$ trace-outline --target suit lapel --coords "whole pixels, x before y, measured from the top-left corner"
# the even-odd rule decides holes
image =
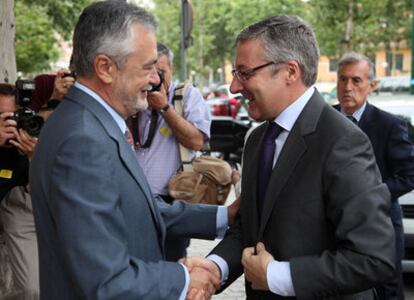
[[[315,89],[315,92],[300,114],[285,143],[274,168],[269,183],[269,187],[264,201],[258,236],[258,242],[262,239],[263,234],[278,198],[282,190],[307,148],[305,136],[315,131],[320,115],[325,104],[319,93]]]
[[[256,128],[247,141],[246,148],[248,144],[249,149],[245,152],[248,153],[248,159],[244,159],[243,164],[243,170],[252,170],[248,172],[242,172],[243,179],[242,180],[242,196],[246,195],[246,199],[251,199],[254,201],[247,201],[246,204],[247,208],[248,218],[251,222],[248,227],[252,234],[252,240],[254,241],[259,229],[258,199],[257,198],[257,184],[259,160],[261,148],[260,146],[262,143],[266,127],[264,124],[263,124]]]
[[[143,191],[147,202],[150,208],[157,225],[160,230],[162,230],[162,226],[160,226],[160,216],[158,210],[154,205],[153,197],[145,176],[132,150],[130,145],[125,138],[112,116],[94,99],[89,95],[74,86],[66,96],[69,100],[75,102],[84,107],[92,114],[95,116],[108,134],[118,145],[120,158],[138,185]]]
[[[358,124],[358,125],[361,129],[363,131],[366,133],[371,133],[373,128],[375,132],[377,132],[376,127],[380,124],[375,122],[374,114],[374,110],[373,106],[368,103],[367,103],[364,111]]]

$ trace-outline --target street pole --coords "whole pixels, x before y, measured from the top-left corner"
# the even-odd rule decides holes
[[[411,42],[411,73],[410,90],[410,94],[414,95],[414,1],[412,1],[412,13],[411,17],[412,21]]]
[[[180,80],[181,82],[185,81],[186,77],[187,70],[186,69],[186,58],[185,37],[185,27],[184,29],[185,23],[185,18],[184,7],[186,0],[182,0],[181,11],[181,16],[180,20],[181,26],[181,33],[180,54]]]

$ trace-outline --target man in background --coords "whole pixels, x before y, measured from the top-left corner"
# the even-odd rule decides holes
[[[152,192],[160,197],[170,205],[175,199],[169,195],[168,184],[171,177],[177,173],[182,166],[182,159],[180,153],[180,144],[188,150],[189,160],[195,156],[195,151],[200,150],[210,136],[210,126],[211,122],[208,109],[199,90],[189,83],[183,94],[183,99],[177,100],[182,102],[182,112],[176,110],[174,97],[178,83],[173,81],[173,62],[174,56],[171,50],[161,43],[157,43],[158,59],[156,65],[157,70],[164,79],[159,91],[149,92],[148,99],[149,107],[129,120],[130,129],[134,133],[135,147],[137,158],[148,180]],[[186,249],[190,243],[188,238],[167,237],[166,242],[166,259],[172,261],[176,261],[186,256]]]
[[[359,127],[369,138],[372,144],[376,160],[384,182],[387,186],[391,194],[391,205],[390,214],[395,234],[396,268],[393,278],[385,285],[377,289],[381,299],[387,300],[392,299],[404,300],[404,289],[401,262],[404,256],[404,236],[401,207],[398,202],[398,198],[414,189],[414,147],[409,139],[407,125],[405,121],[396,116],[382,110],[368,102],[368,95],[376,89],[375,68],[371,60],[363,54],[357,53],[347,53],[340,60],[338,64],[337,83],[337,91],[339,104],[335,107]]]

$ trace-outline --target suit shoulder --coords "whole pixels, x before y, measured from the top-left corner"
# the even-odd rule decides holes
[[[383,122],[396,123],[400,123],[404,121],[403,116],[401,115],[397,115],[386,111],[374,105],[370,104],[368,105],[370,105],[373,118],[375,118],[379,119]]]

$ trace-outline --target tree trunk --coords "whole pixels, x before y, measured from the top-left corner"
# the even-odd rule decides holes
[[[341,55],[348,52],[352,51],[352,43],[353,27],[354,7],[354,1],[349,1],[348,6],[348,17],[346,23],[345,33],[341,49]]]
[[[14,4],[14,0],[1,0],[0,19],[0,82],[14,83],[16,79],[16,69],[15,48],[14,44],[15,40],[15,27]]]

